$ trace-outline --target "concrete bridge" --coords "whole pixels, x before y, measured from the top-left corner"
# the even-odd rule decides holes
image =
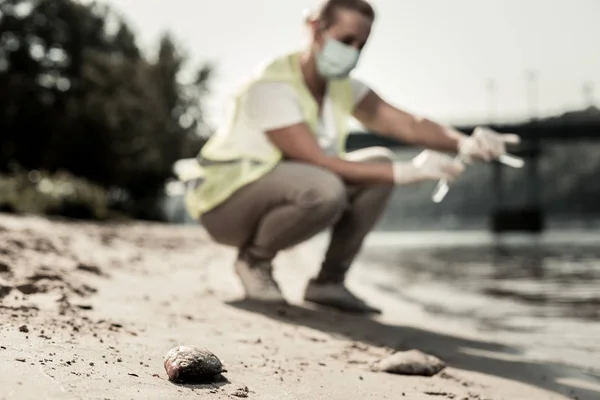
[[[506,206],[504,201],[506,189],[504,182],[504,172],[507,167],[494,162],[494,171],[492,180],[490,184],[496,200],[490,219],[490,228],[493,232],[498,233],[513,231],[540,233],[545,229],[545,220],[540,188],[539,159],[547,142],[571,142],[577,140],[600,140],[600,118],[587,120],[583,119],[553,118],[553,119],[534,121],[523,124],[486,125],[499,132],[515,133],[520,135],[523,141],[519,147],[511,150],[511,154],[519,155],[526,160],[524,172],[528,185],[527,204],[518,208]],[[374,146],[383,146],[391,149],[405,147],[406,145],[374,134],[370,132],[353,132],[348,139],[347,146],[348,150],[354,150]],[[456,128],[468,135],[473,131],[474,126],[461,126]]]

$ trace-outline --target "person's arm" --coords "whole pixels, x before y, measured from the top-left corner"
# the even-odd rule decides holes
[[[336,156],[330,156],[321,149],[315,136],[305,122],[303,115],[292,88],[287,85],[276,82],[265,82],[256,85],[250,90],[245,100],[245,108],[250,122],[265,133],[271,142],[289,159],[312,164],[328,170],[340,176],[344,181],[359,183],[392,183],[402,185],[430,179],[452,179],[462,172],[462,165],[457,165],[449,157],[436,154],[430,154],[420,158],[418,162],[403,162],[385,163],[349,161]]]
[[[321,149],[316,138],[304,121],[304,117],[293,88],[282,82],[262,82],[253,86],[249,91],[245,99],[245,109],[251,122],[259,129],[265,132],[270,140],[287,158],[320,166],[337,174],[343,179],[352,182],[393,182],[393,169],[389,164],[346,161],[338,157],[329,156]]]
[[[329,156],[321,149],[315,137],[304,122],[277,129],[266,131],[267,135],[273,144],[281,150],[284,155],[293,160],[309,163],[329,170],[337,174],[343,179],[349,182],[363,183],[367,182],[380,183],[394,183],[394,177],[393,167],[391,163],[360,162],[352,161],[347,161],[335,156]]]
[[[377,95],[374,91],[370,90],[355,108],[354,116],[369,131],[412,145],[424,147],[433,150],[458,152],[460,141],[467,136],[455,129],[437,123],[426,118],[420,117],[394,107]]]

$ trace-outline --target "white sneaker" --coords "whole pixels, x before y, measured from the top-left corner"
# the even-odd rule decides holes
[[[246,260],[238,259],[235,264],[235,269],[245,289],[247,299],[277,303],[286,303],[285,299],[282,294],[277,283],[273,278],[272,273],[272,265],[267,262],[260,262],[251,266]]]

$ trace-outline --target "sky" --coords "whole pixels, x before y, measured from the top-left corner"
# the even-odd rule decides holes
[[[588,106],[592,96],[600,106],[600,0],[371,0],[378,14],[370,39],[354,74],[395,106],[442,122],[452,123],[513,120],[529,117],[532,113],[543,116]],[[159,34],[169,30],[197,64],[209,62],[215,65],[216,71],[212,85],[212,95],[208,104],[208,120],[215,125],[222,121],[229,96],[254,68],[268,58],[301,48],[307,43],[302,11],[318,4],[318,0],[106,0],[127,18],[140,38],[140,45],[150,51],[154,51]],[[586,98],[583,87],[590,81],[598,89]]]

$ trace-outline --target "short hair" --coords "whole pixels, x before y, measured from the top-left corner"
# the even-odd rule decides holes
[[[373,22],[375,19],[375,11],[374,9],[368,0],[323,0],[319,6],[314,10],[307,14],[306,19],[307,22],[317,20],[322,22],[326,28],[334,24],[336,19],[336,13],[341,9],[356,11]]]

